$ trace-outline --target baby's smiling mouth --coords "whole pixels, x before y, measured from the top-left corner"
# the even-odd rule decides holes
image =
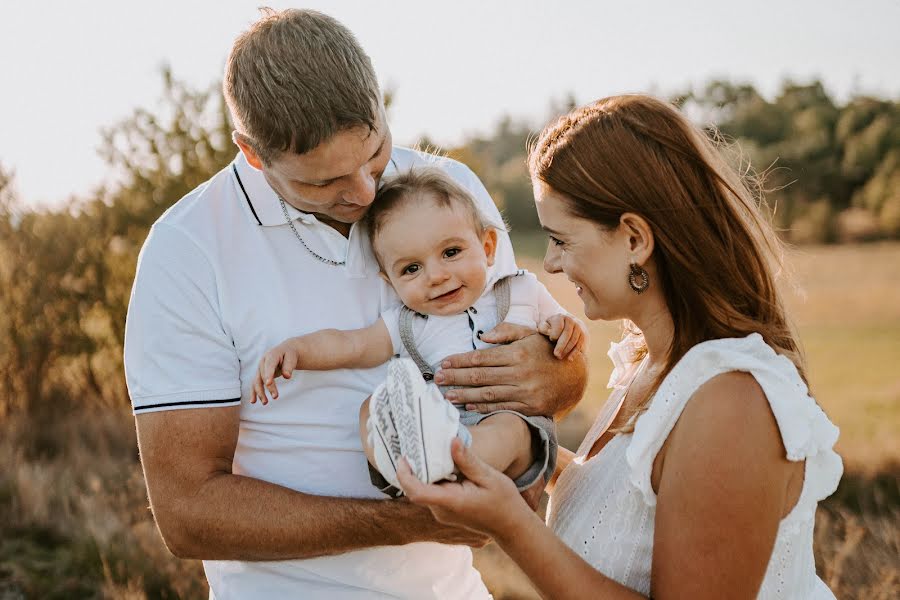
[[[462,286],[456,288],[438,296],[432,298],[431,301],[436,301],[451,300],[457,293],[461,291]]]

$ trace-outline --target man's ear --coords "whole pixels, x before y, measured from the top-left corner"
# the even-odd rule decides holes
[[[485,254],[487,258],[487,262],[490,267],[494,265],[498,241],[497,233],[495,229],[491,227],[487,227],[483,235],[483,242]]]
[[[620,226],[622,230],[628,253],[638,265],[643,265],[652,255],[655,245],[654,235],[652,229],[645,219],[636,213],[623,213],[620,218]]]
[[[261,159],[258,155],[248,143],[244,135],[236,131],[233,131],[232,138],[235,143],[240,149],[248,163],[254,168],[258,170],[262,170],[263,164]]]

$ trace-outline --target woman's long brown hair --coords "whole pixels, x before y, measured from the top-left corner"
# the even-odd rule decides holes
[[[541,181],[565,198],[566,208],[572,214],[595,222],[605,229],[617,228],[622,213],[633,212],[644,218],[652,228],[655,244],[653,255],[665,300],[674,324],[674,333],[664,369],[657,379],[654,389],[691,347],[707,340],[745,336],[757,331],[775,351],[790,358],[806,381],[804,360],[796,337],[789,324],[774,278],[781,268],[782,247],[760,205],[734,168],[729,167],[709,138],[671,105],[644,95],[623,95],[602,99],[565,115],[544,130],[529,153],[529,166],[532,178]],[[649,398],[637,410],[646,409]]]

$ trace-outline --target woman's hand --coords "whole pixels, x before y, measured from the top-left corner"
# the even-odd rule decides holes
[[[411,501],[428,507],[438,521],[446,524],[464,527],[496,537],[509,537],[518,525],[527,521],[533,512],[520,495],[514,483],[505,475],[487,465],[459,440],[454,439],[451,448],[452,457],[465,479],[459,482],[444,482],[436,484],[425,484],[418,480],[403,458],[397,470],[398,480],[405,494]]]
[[[438,522],[490,535],[511,559],[515,561],[545,598],[557,598],[562,600],[600,597],[612,600],[636,600],[643,597],[603,575],[579,556],[552,532],[528,507],[509,478],[481,461],[471,450],[464,447],[460,440],[454,439],[451,448],[452,456],[458,468],[467,479],[457,483],[424,484],[415,477],[405,460],[401,460],[397,470],[399,482],[411,502],[428,507]]]

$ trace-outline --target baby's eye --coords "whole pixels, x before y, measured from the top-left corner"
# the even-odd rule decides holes
[[[459,248],[453,247],[455,248],[449,248],[444,251],[444,257],[447,258],[451,258],[459,254],[462,250]]]
[[[417,264],[410,264],[402,270],[401,275],[415,274],[421,267]]]

